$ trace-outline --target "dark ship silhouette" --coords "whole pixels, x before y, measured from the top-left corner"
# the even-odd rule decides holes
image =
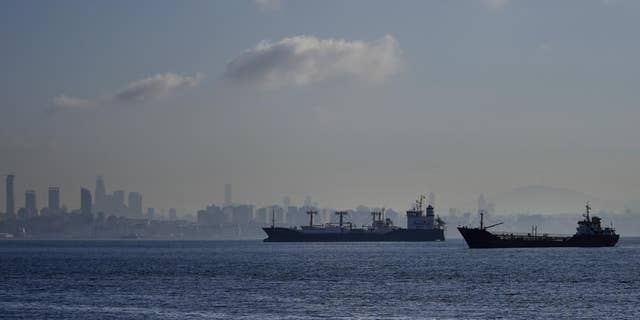
[[[591,208],[587,202],[584,220],[578,221],[577,231],[573,236],[565,235],[561,235],[537,234],[537,227],[532,228],[532,233],[511,233],[507,232],[493,233],[487,230],[503,223],[497,223],[486,227],[483,220],[484,214],[481,210],[480,228],[462,227],[457,228],[470,248],[506,248],[529,247],[606,247],[615,246],[619,239],[619,236],[612,227],[608,227],[602,228],[600,218],[595,216],[590,217],[590,212]]]
[[[264,242],[347,242],[380,241],[444,241],[444,221],[434,215],[434,207],[430,205],[423,211],[423,204],[425,197],[421,196],[412,209],[407,211],[407,229],[395,226],[389,218],[383,218],[385,210],[371,212],[372,218],[372,225],[368,227],[357,228],[350,222],[344,222],[344,216],[349,214],[345,211],[338,211],[334,213],[339,216],[339,224],[329,223],[321,225],[314,225],[313,218],[318,212],[310,209],[307,213],[309,217],[309,226],[284,228],[275,226],[275,219],[272,215],[272,226],[263,228],[267,236]]]

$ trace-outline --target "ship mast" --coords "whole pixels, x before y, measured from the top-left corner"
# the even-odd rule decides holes
[[[484,225],[483,220],[484,212],[482,209],[480,212],[480,229],[484,229]]]
[[[415,205],[416,211],[422,211],[424,202],[426,197],[424,195],[420,195],[419,199],[417,200]]]
[[[349,213],[346,211],[338,211],[334,213],[337,215],[339,215],[339,224],[341,230],[343,226],[343,216]]]
[[[589,216],[591,208],[589,203],[587,200],[586,205],[586,212],[585,217],[587,221],[590,221],[590,216]]]
[[[275,209],[276,208],[272,207],[272,220],[271,218],[272,222],[271,220],[272,224],[271,227],[274,228],[275,228]]]
[[[313,216],[317,214],[318,212],[313,210],[309,210],[308,212],[307,210],[307,213],[310,217],[310,223],[309,225],[311,229],[313,226]]]

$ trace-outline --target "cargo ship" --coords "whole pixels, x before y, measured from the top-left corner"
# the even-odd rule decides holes
[[[484,227],[484,213],[480,211],[480,226],[475,228],[467,227],[457,227],[470,249],[471,248],[511,248],[534,247],[612,247],[618,242],[619,236],[613,227],[602,227],[600,218],[596,216],[590,217],[591,206],[587,203],[583,220],[578,221],[577,231],[573,236],[567,235],[560,235],[538,234],[537,227],[532,227],[531,233],[491,232],[487,230],[503,223],[498,223]]]
[[[271,226],[263,228],[268,237],[263,242],[349,242],[380,241],[444,241],[445,222],[434,214],[434,207],[430,205],[423,209],[424,196],[421,196],[414,206],[406,212],[407,228],[402,228],[394,225],[391,219],[384,217],[384,210],[371,212],[372,218],[371,226],[357,227],[350,222],[345,222],[344,218],[349,214],[345,211],[336,211],[339,221],[338,223],[329,223],[318,225],[314,224],[313,218],[318,212],[314,210],[307,211],[309,218],[309,225],[298,227],[276,227],[274,215]]]

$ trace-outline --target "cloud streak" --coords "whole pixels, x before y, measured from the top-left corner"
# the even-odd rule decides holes
[[[75,97],[62,94],[52,98],[51,103],[51,111],[57,111],[87,109],[94,108],[103,105],[126,104],[162,98],[180,89],[188,87],[193,87],[198,86],[203,77],[202,73],[197,73],[193,76],[183,75],[172,73],[166,73],[162,74],[158,74],[130,82],[121,89],[115,92],[99,98],[89,99]]]
[[[299,87],[332,80],[348,80],[362,82],[382,82],[399,71],[401,63],[401,50],[398,42],[392,35],[387,35],[377,40],[369,42],[359,41],[349,41],[337,39],[319,39],[313,36],[306,36],[302,35],[283,39],[277,42],[263,41],[257,44],[254,48],[247,50],[227,64],[224,77],[232,83],[255,86],[265,88]]]

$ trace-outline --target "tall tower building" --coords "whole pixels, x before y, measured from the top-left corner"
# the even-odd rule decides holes
[[[10,174],[6,176],[6,214],[10,216],[14,216],[15,214],[14,190],[14,175]]]
[[[54,211],[59,209],[60,207],[60,192],[58,187],[49,187],[48,192],[48,209]]]
[[[84,188],[81,188],[81,213],[87,215],[91,215],[92,204],[92,200],[91,193],[88,189]]]
[[[128,207],[131,214],[141,216],[143,213],[142,201],[142,197],[140,193],[136,192],[129,192],[128,197]]]
[[[27,217],[29,217],[36,216],[38,211],[37,208],[36,194],[34,190],[27,190],[25,193],[25,208]]]
[[[96,180],[95,190],[95,204],[99,209],[103,209],[104,205],[105,207],[106,190],[105,184],[102,176],[98,176]]]
[[[231,184],[225,184],[225,205],[231,205],[232,203],[232,193]]]

